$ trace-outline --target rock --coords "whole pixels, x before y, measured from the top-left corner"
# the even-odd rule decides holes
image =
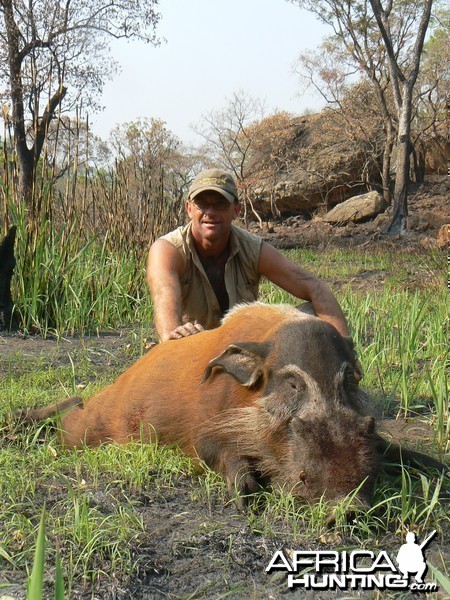
[[[361,173],[368,163],[366,136],[378,135],[379,124],[374,121],[369,124],[363,139],[355,140],[353,134],[351,143],[348,134],[348,122],[336,116],[335,111],[325,111],[313,115],[286,118],[280,132],[280,138],[276,135],[272,139],[261,137],[256,144],[257,148],[248,165],[254,194],[253,204],[255,209],[263,218],[272,217],[274,211],[277,216],[288,217],[294,213],[305,212],[309,218],[314,210],[325,205],[332,206],[349,198],[351,194],[363,193],[366,189],[363,184],[355,184],[361,180]],[[370,166],[368,176],[375,176],[375,168]],[[278,158],[282,158],[282,166],[275,168]]]
[[[378,230],[378,226],[375,224],[375,220],[372,221],[366,225],[366,229],[367,233],[371,234],[377,231]]]
[[[385,225],[387,226],[390,220],[391,220],[391,216],[385,211],[384,213],[381,213],[374,218],[373,223],[377,228],[379,228]]]
[[[423,248],[427,249],[427,250],[435,248],[439,245],[438,241],[430,237],[423,237],[419,239],[418,244]]]
[[[285,224],[283,225],[297,227],[305,222],[305,217],[301,215],[297,215],[286,218],[283,222]]]
[[[437,242],[440,247],[444,247],[449,244],[450,240],[450,224],[444,224],[439,230],[437,237]]]
[[[419,219],[418,215],[413,215],[409,214],[407,219],[408,225],[408,229],[413,230],[416,228],[419,223]]]
[[[361,222],[372,218],[385,210],[386,206],[382,196],[376,190],[369,193],[353,197],[337,205],[323,217],[323,220],[332,223],[338,223]]]

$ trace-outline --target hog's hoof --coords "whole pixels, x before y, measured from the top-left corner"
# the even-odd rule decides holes
[[[360,515],[367,512],[371,507],[370,501],[366,498],[357,497],[352,499],[351,503],[346,504],[345,499],[342,503],[335,505],[330,510],[328,514],[326,524],[328,528],[332,529],[335,525],[344,521],[348,523],[354,522],[358,517]]]
[[[227,480],[228,490],[233,497],[234,502],[238,510],[245,512],[250,506],[253,508],[257,507],[258,501],[261,497],[261,494],[264,490],[263,486],[259,483],[257,478],[251,471],[241,475],[237,475],[234,481]]]

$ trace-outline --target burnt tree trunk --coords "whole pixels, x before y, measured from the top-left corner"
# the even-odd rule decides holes
[[[33,162],[33,157],[32,152],[28,149],[26,139],[24,101],[24,94],[21,70],[23,58],[20,51],[20,32],[15,22],[12,1],[10,0],[4,0],[3,3],[5,26],[8,50],[8,63],[10,79],[10,88],[12,104],[12,115],[15,147],[17,156],[20,195],[24,197],[28,206],[31,204],[32,190],[33,172],[32,166]]]
[[[10,329],[13,325],[13,304],[10,287],[15,265],[14,247],[16,232],[16,227],[12,226],[9,230],[7,235],[0,243],[0,329]]]
[[[412,92],[417,79],[424,42],[431,15],[433,0],[424,0],[423,4],[419,4],[421,13],[417,29],[417,37],[407,60],[400,61],[396,51],[390,25],[390,18],[392,14],[392,2],[386,2],[386,9],[382,5],[381,0],[370,0],[374,15],[380,30],[389,60],[389,67],[399,123],[397,141],[397,169],[394,192],[393,205],[393,218],[387,232],[395,234],[403,234],[407,228],[407,202],[410,171],[411,135],[410,131],[412,110]]]
[[[382,166],[382,176],[383,198],[388,207],[391,203],[392,199],[391,194],[391,157],[393,145],[393,135],[392,126],[389,121],[387,127],[386,127]]]
[[[406,84],[403,86],[402,103],[399,118],[399,127],[397,139],[397,147],[396,174],[393,201],[393,213],[392,220],[388,229],[388,233],[397,234],[403,234],[407,229],[408,203],[407,204],[408,193],[408,189],[410,181],[411,127],[412,95],[412,88]]]
[[[426,151],[424,146],[421,140],[416,140],[416,142],[412,142],[411,153],[413,163],[412,168],[412,172],[413,178],[416,183],[423,183],[425,178],[426,164]]]

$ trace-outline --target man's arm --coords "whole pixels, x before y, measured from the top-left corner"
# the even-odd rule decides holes
[[[298,298],[311,302],[314,310],[318,317],[331,324],[345,337],[351,337],[343,312],[329,287],[312,273],[300,268],[284,256],[276,249],[263,241],[261,248],[259,263],[259,273],[265,276],[272,282]]]
[[[147,279],[153,301],[155,325],[160,341],[165,341],[171,339],[178,339],[202,331],[203,327],[199,324],[186,323],[182,325],[182,310],[180,277],[184,267],[182,257],[175,247],[166,240],[157,240],[152,245],[149,252],[147,267]]]

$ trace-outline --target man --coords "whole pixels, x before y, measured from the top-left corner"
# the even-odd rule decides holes
[[[241,208],[235,183],[230,175],[218,169],[203,171],[196,176],[189,190],[186,208],[190,220],[188,224],[156,240],[150,249],[148,261],[147,276],[154,307],[155,324],[160,341],[179,339],[218,326],[222,317],[227,310],[239,302],[249,302],[257,299],[259,279],[262,275],[299,299],[309,301],[318,317],[330,323],[345,337],[351,337],[342,311],[331,290],[313,274],[302,269],[260,238],[231,224],[239,215]]]

